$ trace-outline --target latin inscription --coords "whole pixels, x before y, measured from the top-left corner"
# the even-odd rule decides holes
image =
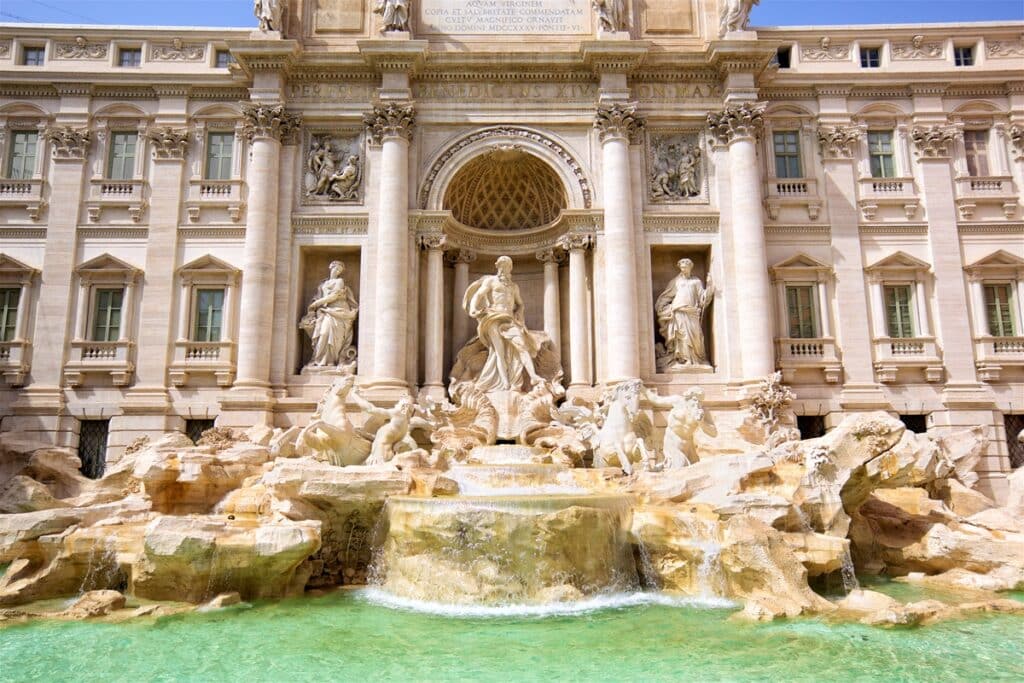
[[[495,82],[484,81],[464,82],[441,81],[413,83],[414,98],[424,101],[452,101],[475,102],[498,101],[554,101],[595,102],[599,93],[597,84],[583,82],[567,83]],[[295,103],[356,102],[370,102],[377,88],[368,83],[307,82],[289,84],[288,100]],[[632,86],[634,97],[641,101],[674,101],[715,100],[721,96],[720,88],[716,83],[637,83]]]
[[[559,35],[591,33],[591,9],[588,0],[421,0],[419,30],[425,33],[458,34],[544,34]]]

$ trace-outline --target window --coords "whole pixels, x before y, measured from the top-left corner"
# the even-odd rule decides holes
[[[114,180],[129,180],[134,178],[135,172],[135,162],[138,134],[131,132],[113,132],[111,139],[111,144],[109,157],[108,178]]]
[[[1018,414],[1004,414],[1004,424],[1007,440],[1006,438],[1011,469],[1018,469],[1024,466],[1024,442],[1016,437],[1024,430],[1024,415]]]
[[[989,134],[987,130],[966,130],[964,134],[964,141],[968,174],[973,177],[982,177],[990,175],[988,156],[988,140]]]
[[[902,422],[908,431],[917,434],[922,434],[927,432],[927,415],[921,414],[901,414],[899,417]]]
[[[909,338],[915,336],[912,317],[911,285],[890,285],[884,287],[884,293],[887,318],[887,335],[891,338]]]
[[[230,180],[232,175],[232,168],[234,137],[234,133],[209,133],[207,139],[206,180]]]
[[[786,287],[786,293],[788,316],[788,331],[790,338],[799,339],[813,339],[819,336],[817,328],[815,315],[816,305],[814,298],[814,285],[792,285]]]
[[[45,47],[41,47],[25,46],[22,51],[22,57],[21,64],[28,66],[40,66],[44,65],[45,57]]]
[[[989,335],[995,337],[1014,337],[1014,323],[1012,315],[1012,288],[1010,284],[986,284],[984,288],[985,298],[985,305],[987,313]]]
[[[974,65],[974,50],[973,46],[965,46],[961,47],[954,47],[954,59],[956,67],[965,67]]]
[[[217,342],[221,341],[224,298],[224,289],[197,289],[196,295],[193,341],[204,342]]]
[[[185,434],[191,439],[193,443],[197,443],[201,438],[203,433],[215,427],[215,420],[211,419],[186,419]]]
[[[81,420],[80,424],[78,453],[81,463],[81,473],[89,479],[100,479],[104,473],[110,420]]]
[[[788,46],[784,47],[780,47],[777,51],[776,56],[776,62],[780,69],[787,69],[791,68],[791,52],[792,48]]]
[[[118,65],[121,67],[141,67],[142,52],[141,48],[121,48],[118,53]]]
[[[18,310],[21,292],[20,288],[4,288],[0,290],[0,341],[5,342],[9,342],[14,340],[17,332],[17,324]]]
[[[895,178],[893,135],[892,131],[869,131],[867,135],[872,178]]]
[[[13,131],[11,149],[7,167],[7,178],[12,179],[28,179],[34,175],[38,153],[38,142],[39,134],[35,131]]]
[[[801,439],[810,439],[822,437],[826,434],[825,420],[823,416],[817,415],[809,416],[797,416],[797,427],[800,433]]]
[[[798,131],[780,131],[773,134],[776,168],[776,178],[802,178]]]
[[[107,342],[119,341],[122,314],[123,296],[124,289],[99,289],[95,291],[95,312],[94,316],[92,341]]]
[[[860,64],[862,68],[876,68],[880,67],[881,59],[881,48],[877,47],[860,47]]]
[[[229,50],[217,50],[215,53],[215,68],[228,68],[229,65],[235,61]]]

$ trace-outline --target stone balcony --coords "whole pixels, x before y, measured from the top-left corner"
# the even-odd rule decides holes
[[[199,222],[203,211],[209,209],[220,209],[225,211],[231,222],[239,222],[244,206],[244,181],[240,179],[226,180],[204,180],[194,179],[189,182],[188,194],[185,204],[189,222],[194,223]]]
[[[89,221],[93,223],[99,222],[104,211],[112,208],[125,209],[132,221],[136,223],[140,222],[146,206],[146,200],[145,196],[148,184],[142,179],[123,180],[93,179],[90,184],[89,195],[87,202],[87,209]]]
[[[0,207],[7,206],[7,207],[24,208],[32,221],[38,221],[45,203],[43,197],[45,181],[41,179],[28,179],[18,180],[0,179]]]
[[[961,220],[972,220],[979,205],[994,205],[1001,209],[1007,219],[1012,219],[1017,211],[1019,201],[1017,196],[1012,177],[1008,176],[992,176],[990,177],[960,177],[955,180],[956,196],[955,200]]]
[[[976,364],[980,380],[987,382],[996,382],[1000,381],[1002,370],[1007,367],[1024,368],[1024,337],[1018,336],[1016,337],[982,337],[975,340],[975,350]]]
[[[27,358],[30,343],[24,339],[6,342],[0,342],[0,370],[8,386],[15,387],[22,386],[29,369]]]
[[[881,207],[892,206],[902,208],[907,220],[911,220],[916,216],[920,206],[920,201],[915,182],[913,178],[861,178],[858,182],[858,204],[865,221],[874,221]]]
[[[809,219],[816,220],[820,214],[822,203],[819,194],[817,180],[813,178],[794,178],[790,179],[771,179],[764,184],[764,203],[770,220],[777,220],[781,209],[787,207],[796,207],[806,209]]]
[[[841,381],[842,367],[838,357],[835,340],[831,338],[812,338],[808,339],[778,338],[776,342],[776,356],[778,365],[786,382],[793,382],[801,371],[809,371],[823,375],[826,383],[837,383]]]
[[[933,383],[943,381],[944,370],[934,337],[892,338],[885,337],[874,339],[875,368],[877,380],[882,383],[895,383],[901,370],[923,370],[926,381]]]
[[[213,375],[219,387],[229,387],[233,382],[236,369],[234,358],[236,345],[233,341],[201,342],[180,340],[175,343],[174,359],[169,370],[171,383],[175,386],[183,386],[189,383],[191,377],[195,375]]]
[[[71,342],[71,352],[70,359],[64,369],[64,379],[67,386],[76,387],[81,385],[88,374],[108,374],[111,378],[114,386],[125,386],[130,383],[135,369],[130,357],[135,343],[129,340],[106,342],[76,340]]]

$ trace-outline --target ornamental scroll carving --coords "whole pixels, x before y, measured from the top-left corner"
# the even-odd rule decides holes
[[[418,241],[420,248],[427,251],[434,250],[443,250],[448,244],[448,240],[446,235],[438,233],[420,235]]]
[[[595,119],[594,126],[599,132],[601,142],[616,138],[623,138],[632,143],[637,141],[645,126],[643,119],[637,113],[637,106],[634,102],[629,104],[607,104],[599,106]]]
[[[247,140],[251,141],[256,138],[271,138],[284,142],[293,139],[301,126],[302,119],[300,115],[292,114],[286,111],[284,105],[270,105],[242,104],[243,121],[243,133]]]
[[[850,54],[850,45],[832,45],[830,37],[826,36],[820,39],[818,47],[804,46],[801,51],[801,58],[806,61],[843,61],[849,58]]]
[[[748,138],[759,139],[763,131],[764,123],[763,117],[767,103],[761,102],[746,102],[726,107],[723,111],[709,113],[707,119],[709,130],[714,139],[723,144],[728,144],[737,139]]]
[[[46,130],[45,135],[46,139],[51,145],[53,159],[84,160],[92,140],[92,133],[86,129],[75,129],[67,126],[62,128],[51,128]]]
[[[180,38],[176,38],[169,44],[161,44],[153,45],[150,51],[150,59],[154,61],[200,61],[204,59],[205,53],[205,45],[197,44],[185,44]]]
[[[10,55],[11,41],[0,41],[0,58],[6,58]]]
[[[921,156],[928,158],[938,158],[950,155],[950,146],[962,137],[962,132],[957,126],[947,125],[936,125],[928,127],[915,127],[911,132],[911,137],[916,149]]]
[[[827,159],[849,159],[853,157],[856,151],[856,147],[863,134],[862,128],[854,126],[843,127],[845,126],[828,127],[824,126],[819,128],[817,133],[823,156]]]
[[[360,197],[363,164],[361,156],[361,148],[358,137],[345,138],[329,134],[312,135],[305,162],[306,171],[305,186],[306,196],[311,199],[331,202],[348,201],[357,201]]]
[[[471,250],[462,248],[447,250],[444,257],[449,264],[453,265],[461,263],[468,264],[475,262],[477,259],[477,253]]]
[[[991,41],[987,42],[987,53],[990,58],[1024,57],[1024,35],[1017,41]]]
[[[177,130],[167,127],[148,130],[143,136],[153,145],[153,158],[159,160],[184,160],[189,144],[189,135],[187,130]]]
[[[649,194],[652,201],[661,202],[677,201],[697,197],[701,194],[703,183],[701,159],[702,155],[697,135],[672,134],[651,136],[649,152]]]
[[[594,242],[594,235],[587,233],[569,233],[561,237],[557,242],[557,246],[562,249],[569,252],[576,250],[586,250],[592,247]]]
[[[73,42],[60,42],[55,45],[55,54],[57,58],[64,59],[103,59],[107,57],[110,46],[106,43],[90,43],[84,36],[77,36]]]
[[[415,124],[415,110],[412,104],[399,104],[391,102],[385,105],[376,106],[371,113],[364,115],[364,122],[368,135],[374,144],[381,144],[384,139],[390,137],[400,137],[410,141]]]
[[[923,35],[915,35],[909,44],[898,44],[893,47],[893,51],[894,59],[906,60],[919,59],[938,59],[942,57],[943,48],[941,44],[937,43],[931,43],[925,44]]]

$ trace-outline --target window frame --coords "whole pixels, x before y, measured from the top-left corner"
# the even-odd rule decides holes
[[[872,69],[881,68],[882,64],[882,46],[862,46],[858,46],[858,63],[861,69]],[[874,60],[869,58],[873,52]]]
[[[917,319],[916,283],[907,281],[887,281],[881,283],[884,308],[884,318],[886,338],[891,339],[912,339],[920,337],[919,323]],[[906,311],[906,320],[898,323],[899,327],[907,326],[908,330],[898,329],[894,335],[893,322],[890,311],[891,306],[889,296],[890,291],[906,291],[906,299],[905,303]],[[897,311],[899,306],[897,301]]]
[[[237,136],[235,132],[217,129],[207,129],[204,136],[203,165],[203,180],[228,181],[234,178]],[[219,156],[220,175],[224,174],[224,164],[226,159],[227,165],[225,177],[213,177],[211,170],[211,163],[213,159],[213,148],[212,141],[215,136],[219,138],[225,138],[229,140],[229,156]]]
[[[1017,314],[1018,305],[1016,293],[1016,283],[1009,280],[982,280],[984,313],[987,324],[985,331],[989,337],[998,338],[1013,338],[1021,335],[1020,321]],[[1006,299],[1003,303],[1006,309],[1007,320],[1003,322],[1009,326],[1009,334],[997,333],[993,330],[991,310],[992,304],[989,300],[988,293],[991,288],[995,292],[995,288],[1001,288],[1006,295]]]
[[[97,285],[92,288],[90,294],[90,315],[87,325],[89,342],[106,343],[113,343],[125,339],[125,321],[126,287],[120,286]],[[112,325],[110,319],[113,306],[109,306],[106,310],[106,321],[104,339],[98,335],[101,313],[100,308],[102,295],[118,293],[117,318],[116,328]],[[112,340],[111,337],[111,329],[116,329],[117,333]]]
[[[0,343],[7,343],[16,342],[20,335],[20,316],[23,296],[25,292],[24,287],[0,282]],[[12,293],[15,300],[12,309],[9,300]]]
[[[141,68],[143,60],[142,48],[138,46],[125,46],[123,47],[118,47],[116,57],[116,66],[119,68]],[[125,64],[125,57],[130,54],[137,57],[137,60],[133,60],[133,63]]]
[[[975,45],[954,45],[953,50],[954,62],[954,66],[960,68],[972,67],[976,65],[976,55],[977,51]],[[967,56],[967,60],[962,59],[965,54]]]
[[[142,138],[138,130],[132,130],[117,128],[109,131],[109,142],[106,152],[105,172],[103,177],[107,180],[126,181],[137,180],[137,171],[139,159],[140,145]],[[130,169],[123,166],[121,170],[121,174],[130,174],[125,177],[118,177],[114,172],[117,150],[117,141],[120,136],[134,136],[134,144],[132,157],[124,156],[123,160],[131,159]]]
[[[785,308],[787,315],[786,324],[787,339],[822,339],[820,319],[821,316],[817,282],[805,282],[787,281],[782,285],[785,297]],[[800,290],[806,290],[809,300],[804,304],[797,303],[798,307],[805,307],[810,315],[810,335],[802,335],[803,329],[798,330],[798,334],[793,334],[794,330],[793,309],[790,293]],[[801,319],[796,322],[802,329],[804,321]],[[797,317],[802,319],[802,314]]]
[[[30,44],[26,45],[22,45],[20,49],[20,58],[18,63],[20,66],[41,67],[46,65],[46,57],[47,49],[45,45],[39,45]],[[29,53],[38,53],[42,56],[38,62],[29,62]]]
[[[38,127],[32,130],[22,127],[16,127],[6,131],[8,140],[4,163],[4,178],[11,180],[28,180],[37,178],[41,158],[40,147],[43,142],[43,138]],[[32,159],[31,168],[24,168],[21,175],[14,175],[14,164],[16,157],[17,136],[22,135],[35,135],[34,152]],[[26,155],[21,158],[31,158]]]
[[[964,168],[967,176],[977,178],[992,177],[992,161],[991,129],[969,128],[964,130],[963,144],[964,154]],[[983,153],[979,154],[976,148],[972,148],[971,140],[983,142]],[[983,163],[984,169],[978,167],[979,158]],[[972,164],[976,166],[972,173]],[[985,170],[982,174],[979,170]]]
[[[777,130],[772,129],[772,151],[775,164],[774,171],[776,179],[794,179],[806,177],[803,167],[803,160],[801,138],[801,130],[795,129],[782,128]],[[789,153],[788,148],[790,140],[784,139],[783,144],[786,149],[780,157],[778,136],[792,136],[792,142],[795,148],[794,153]],[[780,160],[786,160],[785,169],[787,175],[779,175]],[[789,175],[789,161],[795,161],[796,175]]]
[[[865,143],[867,147],[868,165],[868,170],[871,178],[880,179],[889,179],[899,177],[899,170],[897,164],[897,138],[895,129],[889,128],[868,128],[865,137]],[[889,138],[889,149],[887,153],[882,151],[874,152],[872,137],[888,134]],[[891,167],[887,175],[884,160],[888,158]],[[879,173],[876,173],[875,162],[876,158],[880,160]]]
[[[220,48],[214,50],[214,57],[213,68],[223,68],[225,69],[230,68],[230,65],[235,62],[233,55],[229,49]],[[221,66],[221,55],[226,57],[225,63]]]
[[[218,286],[214,284],[201,282],[195,284],[191,289],[189,341],[200,343],[219,343],[225,340],[225,309],[228,299],[228,285]],[[201,295],[206,292],[220,292],[219,321],[217,327],[218,334],[216,339],[208,338],[201,338],[199,333],[201,312],[200,305]],[[208,331],[214,327],[209,322],[206,326],[207,330],[207,337],[211,336]]]

